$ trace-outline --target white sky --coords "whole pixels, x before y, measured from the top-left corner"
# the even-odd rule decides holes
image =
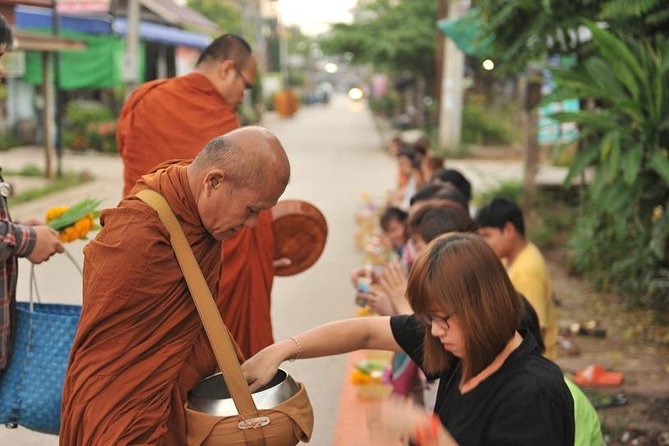
[[[296,25],[300,27],[303,33],[313,36],[328,30],[331,24],[341,22],[351,22],[352,18],[351,10],[356,4],[358,0],[278,0],[276,6],[283,24],[289,26]]]

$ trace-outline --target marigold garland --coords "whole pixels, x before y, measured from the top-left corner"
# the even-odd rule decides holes
[[[95,220],[99,214],[98,206],[102,201],[87,198],[72,206],[73,207],[59,206],[49,208],[46,212],[46,221],[49,226],[55,229],[59,232],[59,238],[61,242],[71,242],[80,239],[86,239],[90,231],[98,228]]]

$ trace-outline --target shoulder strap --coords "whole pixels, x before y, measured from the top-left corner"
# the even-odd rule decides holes
[[[242,373],[232,341],[208,286],[181,226],[164,197],[151,189],[145,189],[138,192],[136,196],[156,210],[162,223],[169,230],[171,243],[206,332],[222,374],[242,420],[240,428],[246,429],[245,421],[250,428],[260,416],[253,400],[247,383]],[[257,434],[262,441],[262,429],[249,429],[245,431],[252,441]]]

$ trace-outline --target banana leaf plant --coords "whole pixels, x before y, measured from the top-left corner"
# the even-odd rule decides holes
[[[635,292],[654,295],[658,286],[664,291],[663,305],[669,305],[669,276],[667,272],[669,228],[669,75],[669,41],[666,36],[658,35],[642,40],[625,40],[589,21],[585,21],[593,36],[593,54],[577,67],[551,69],[557,88],[545,99],[546,103],[575,97],[594,106],[579,111],[555,113],[551,117],[560,122],[573,122],[579,126],[580,147],[564,183],[568,184],[587,168],[594,168],[595,176],[587,191],[582,212],[584,224],[577,228],[575,239],[580,251],[581,269],[588,270],[588,266],[599,265],[600,274],[616,272],[617,277],[607,277],[606,281],[613,283],[630,279],[630,275],[640,279],[633,283]],[[648,275],[648,267],[656,273]],[[645,272],[637,271],[642,264]]]

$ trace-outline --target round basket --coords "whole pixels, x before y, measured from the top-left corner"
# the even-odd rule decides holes
[[[321,255],[325,246],[328,230],[326,221],[323,215],[314,205],[302,200],[282,200],[272,209],[273,219],[272,229],[274,237],[275,259],[286,258],[291,259],[291,264],[284,267],[276,268],[275,275],[282,276],[294,275],[304,271],[313,265]]]

